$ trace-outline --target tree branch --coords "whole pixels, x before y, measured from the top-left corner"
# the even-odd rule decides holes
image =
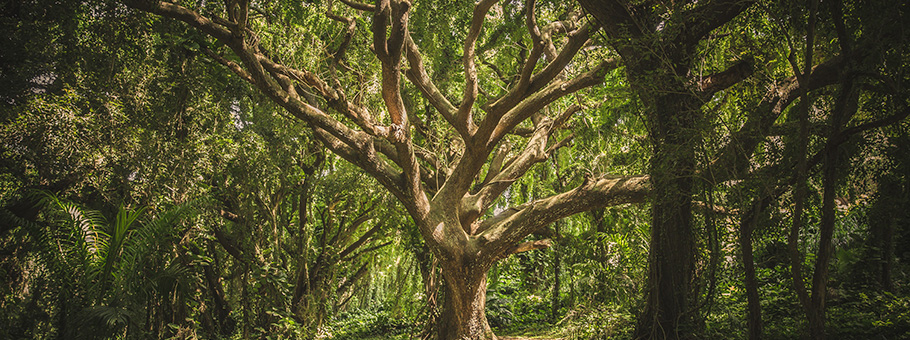
[[[366,4],[350,0],[340,0],[341,2],[350,7],[354,9],[355,9],[368,12],[374,12],[376,7],[374,5]]]
[[[422,58],[417,46],[408,34],[406,38],[405,47],[406,56],[410,68],[405,72],[409,80],[420,90],[423,97],[427,99],[434,108],[442,115],[444,119],[458,131],[463,140],[467,140],[470,135],[466,125],[461,124],[455,119],[456,109],[454,106],[438,89],[427,74]]]
[[[477,72],[475,58],[475,43],[479,36],[486,14],[492,6],[498,0],[482,0],[475,5],[468,34],[464,43],[464,48],[463,63],[465,75],[465,85],[463,99],[456,113],[455,121],[466,126],[467,130],[469,136],[473,135],[475,128],[472,114],[473,105],[476,100],[478,92]]]
[[[708,34],[715,29],[730,21],[756,2],[755,0],[715,0],[711,1],[700,1],[698,6],[683,13],[684,22],[682,24],[685,29],[679,31],[683,33],[679,37],[686,46],[687,50],[693,48]]]
[[[697,87],[700,92],[699,96],[707,100],[711,98],[714,94],[740,82],[750,76],[754,70],[753,66],[754,62],[751,58],[740,60],[740,61],[723,71],[709,75],[700,79],[696,79]]]
[[[339,253],[339,257],[344,258],[360,247],[364,244],[369,241],[373,234],[380,230],[383,224],[377,224],[372,228],[370,229],[361,236],[358,240],[346,247],[343,251]]]
[[[392,240],[384,243],[364,249],[361,251],[347,257],[341,259],[341,261],[348,261],[357,258],[362,255],[382,248],[391,244],[392,244]]]
[[[573,57],[577,54],[580,49],[587,44],[593,31],[598,28],[586,22],[582,27],[573,31],[568,34],[568,40],[566,44],[557,56],[542,70],[531,78],[531,82],[527,92],[535,92],[542,88],[551,81],[564,70]]]
[[[545,106],[559,98],[585,88],[590,87],[603,82],[606,73],[620,66],[619,61],[611,58],[602,62],[591,70],[570,80],[553,83],[523,100],[510,110],[504,114],[502,119],[495,127],[487,141],[488,145],[495,145],[507,133],[520,123]],[[483,134],[478,133],[479,137]]]
[[[731,135],[730,141],[721,150],[718,156],[709,167],[714,170],[712,183],[719,183],[736,178],[741,178],[750,166],[749,160],[754,152],[757,145],[769,134],[774,122],[787,107],[800,96],[803,91],[810,91],[835,84],[841,71],[842,58],[834,58],[814,67],[807,87],[800,87],[795,75],[781,81],[778,85],[771,89],[765,97],[754,109],[750,111],[746,121],[740,129]]]
[[[534,70],[543,52],[545,45],[538,27],[536,23],[535,8],[536,0],[527,0],[526,26],[533,41],[531,50],[520,71],[518,77],[518,82],[511,88],[507,94],[501,97],[492,103],[486,105],[484,109],[489,114],[493,114],[497,113],[495,119],[491,118],[487,118],[481,126],[493,124],[500,119],[502,112],[518,103],[528,91],[527,90]]]
[[[513,183],[524,175],[534,165],[547,159],[557,149],[566,145],[574,136],[570,136],[547,148],[548,142],[554,131],[560,126],[573,114],[581,110],[581,106],[573,105],[558,115],[555,120],[546,117],[540,122],[523,150],[513,158],[509,160],[501,171],[497,171],[493,176],[488,175],[490,179],[483,184],[476,194],[465,196],[462,200],[461,213],[463,217],[462,224],[469,224],[489,208],[492,203]]]
[[[213,59],[217,62],[223,65],[246,81],[250,83],[255,85],[255,82],[251,75],[243,69],[240,65],[221,56],[215,53],[208,48],[204,48],[203,51],[205,54]]]
[[[628,203],[644,203],[650,190],[649,176],[643,175],[616,178],[602,177],[597,179],[587,180],[581,185],[570,191],[534,201],[515,207],[510,208],[482,222],[476,236],[479,248],[482,252],[487,251],[484,255],[498,258],[509,247],[503,246],[516,244],[535,231],[561,218],[592,209]]]
[[[541,240],[529,241],[518,244],[507,252],[507,255],[510,255],[528,251],[548,248],[552,246],[552,241],[549,239],[545,239]]]

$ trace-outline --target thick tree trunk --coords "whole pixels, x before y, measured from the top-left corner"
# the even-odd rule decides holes
[[[689,338],[686,334],[692,333],[692,317],[689,313],[689,296],[694,264],[694,245],[691,229],[691,216],[690,203],[684,200],[660,199],[654,203],[649,262],[649,275],[646,307],[636,331],[636,338],[661,339],[672,339]],[[677,179],[664,185],[655,185],[655,193],[659,195],[678,196],[688,183]]]
[[[682,339],[693,338],[697,328],[690,310],[691,288],[695,259],[694,254],[695,244],[692,232],[692,212],[691,199],[693,191],[693,179],[695,164],[694,141],[689,130],[694,124],[696,116],[694,111],[686,107],[686,99],[667,96],[656,102],[656,113],[652,121],[652,132],[656,141],[654,156],[651,161],[653,190],[652,195],[652,219],[649,261],[649,272],[646,307],[637,327],[635,338],[661,339]]]
[[[459,267],[453,263],[443,263],[442,265],[445,282],[445,293],[442,313],[440,315],[437,340],[497,340],[489,325],[485,313],[486,289],[487,266],[469,265]]]
[[[696,331],[694,316],[690,313],[693,271],[695,262],[694,251],[695,246],[692,229],[691,199],[691,177],[683,176],[678,169],[667,170],[658,176],[652,176],[655,197],[652,207],[652,218],[647,293],[647,303],[638,325],[635,338],[660,339],[685,339],[692,338]],[[655,158],[664,158],[658,153]]]

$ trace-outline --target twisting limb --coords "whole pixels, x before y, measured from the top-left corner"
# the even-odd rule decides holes
[[[217,62],[223,65],[239,76],[246,81],[252,84],[255,83],[253,79],[241,66],[236,63],[225,58],[215,53],[208,48],[204,48],[203,51],[206,55],[213,59]]]
[[[728,143],[723,146],[718,156],[709,167],[715,171],[712,183],[721,183],[734,178],[741,178],[748,171],[750,164],[749,160],[760,142],[768,135],[773,124],[784,110],[788,107],[805,91],[810,91],[835,84],[841,71],[843,59],[838,57],[826,61],[813,68],[808,84],[802,87],[794,76],[779,81],[777,86],[771,89],[755,109],[749,112],[746,121],[739,130],[733,133]]]
[[[689,50],[693,48],[708,34],[725,23],[730,21],[739,14],[756,2],[755,0],[713,0],[700,2],[693,8],[684,12],[681,17],[687,20],[681,24],[686,28],[680,31],[680,41],[686,44],[685,49]]]
[[[581,185],[572,190],[507,209],[481,223],[477,231],[477,241],[482,250],[490,250],[481,255],[496,258],[509,248],[503,245],[517,245],[524,237],[545,226],[563,217],[594,208],[630,203],[641,203],[645,201],[650,190],[649,176],[628,176],[630,177],[610,178],[605,177],[587,180]]]
[[[465,75],[465,85],[463,99],[458,108],[455,119],[460,124],[464,124],[467,128],[470,137],[476,128],[473,121],[472,110],[478,94],[478,85],[477,72],[475,58],[475,43],[479,36],[485,18],[488,11],[497,0],[482,0],[475,5],[472,19],[467,37],[464,43],[464,48],[463,63]]]
[[[334,66],[339,66],[344,67],[341,62],[348,47],[349,47],[356,28],[356,21],[352,19],[335,13],[333,8],[334,4],[332,0],[327,3],[328,9],[326,15],[331,19],[347,25],[345,29],[343,39],[338,48],[334,53],[331,53],[333,61],[331,68],[334,72]]]
[[[859,133],[873,129],[892,125],[900,122],[910,116],[910,108],[905,107],[902,111],[882,119],[864,123],[859,125],[847,128],[839,132],[832,141],[835,147],[847,141],[849,137]]]
[[[314,136],[330,150],[347,161],[363,169],[385,187],[397,198],[402,199],[406,198],[404,192],[399,183],[402,177],[401,173],[384,162],[378,161],[378,156],[375,151],[366,150],[366,152],[355,149],[336,138],[331,134],[321,129],[313,128]],[[410,209],[406,203],[405,207]]]
[[[525,23],[533,42],[531,50],[518,75],[518,81],[507,94],[493,102],[485,106],[484,110],[490,114],[503,111],[503,108],[509,108],[515,105],[527,91],[531,77],[538,61],[542,54],[545,46],[536,22],[535,8],[536,0],[528,0],[525,6],[527,11]],[[482,125],[486,125],[490,123],[482,123]],[[502,116],[500,115],[496,119]],[[491,118],[485,120],[490,120]]]
[[[574,138],[575,138],[575,134],[573,133],[562,139],[558,142],[551,146],[546,150],[547,158],[552,157],[555,152],[559,150],[559,149],[569,145]]]
[[[228,20],[232,23],[228,27],[235,38],[242,38],[242,35],[246,28],[249,10],[249,0],[225,0],[225,6],[228,16]]]
[[[465,196],[462,200],[463,223],[469,224],[489,208],[493,201],[497,198],[513,183],[524,175],[534,165],[545,160],[558,149],[567,145],[574,135],[569,136],[547,148],[548,142],[553,133],[573,114],[581,110],[581,106],[573,105],[564,111],[554,119],[544,117],[535,129],[535,131],[522,151],[513,158],[507,161],[501,171],[496,171],[492,176],[488,173],[487,179],[475,194]]]
[[[508,251],[507,251],[505,255],[510,255],[533,250],[545,249],[552,246],[552,241],[549,239],[544,239],[542,240],[528,241],[517,245]]]
[[[696,80],[699,96],[705,100],[709,99],[716,93],[740,82],[750,76],[753,72],[753,60],[747,59],[740,61],[723,71],[709,75],[701,79]]]
[[[619,61],[610,59],[602,62],[591,70],[566,81],[555,82],[543,89],[527,97],[503,115],[502,119],[492,120],[485,119],[484,124],[480,126],[474,139],[474,143],[465,150],[472,157],[461,157],[456,164],[452,174],[440,190],[451,190],[445,194],[450,197],[463,197],[467,194],[475,176],[485,163],[486,158],[495,148],[505,135],[523,121],[557,99],[580,90],[603,82],[604,76],[608,71],[619,67]],[[466,207],[462,203],[459,207]],[[455,201],[449,204],[457,204]]]
[[[364,249],[358,252],[348,256],[341,259],[341,261],[347,261],[358,257],[362,255],[382,248],[391,244],[392,244],[392,240],[384,243],[370,247]]]
[[[507,132],[511,130],[520,123],[545,106],[557,99],[580,90],[603,82],[604,77],[607,72],[620,66],[619,61],[615,59],[607,59],[599,64],[591,70],[572,79],[553,83],[523,100],[510,110],[505,113],[492,132],[487,143],[492,144],[497,143]]]
[[[429,210],[429,200],[426,196],[422,183],[420,166],[416,157],[410,133],[410,127],[408,115],[400,92],[401,64],[402,51],[408,36],[407,28],[409,15],[410,3],[405,0],[392,3],[388,0],[384,0],[379,2],[374,15],[373,32],[374,50],[382,66],[382,97],[389,111],[392,123],[389,134],[389,140],[394,144],[397,151],[397,156],[404,175],[404,185],[408,196],[414,204],[416,216],[425,216]],[[391,30],[386,38],[389,21],[391,21]]]
[[[445,97],[432,81],[427,73],[420,53],[417,46],[409,35],[406,37],[405,46],[406,57],[410,66],[406,73],[407,78],[420,90],[423,97],[427,99],[434,108],[442,115],[444,119],[458,131],[462,139],[466,140],[470,135],[466,125],[460,124],[455,119],[456,109],[452,103]]]
[[[488,168],[488,170],[483,180],[479,186],[482,187],[489,183],[489,182],[499,174],[503,167],[503,163],[511,150],[511,145],[507,142],[503,142],[497,150]]]
[[[591,34],[598,28],[588,23],[586,23],[579,28],[568,33],[568,39],[566,44],[556,57],[542,70],[533,76],[528,91],[535,92],[550,82],[565,69],[568,64],[581,48],[588,44]]]

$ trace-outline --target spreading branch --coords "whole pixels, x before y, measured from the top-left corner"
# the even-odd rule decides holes
[[[805,91],[810,91],[835,84],[841,72],[842,58],[833,58],[813,68],[809,84],[804,87],[800,86],[795,75],[780,81],[776,87],[771,89],[762,101],[752,110],[748,114],[747,120],[739,130],[733,133],[730,140],[721,150],[718,156],[708,168],[713,169],[713,176],[710,180],[714,183],[719,183],[736,178],[741,178],[749,168],[750,164],[749,160],[757,147],[771,132],[771,128],[781,113]]]
[[[605,177],[587,180],[581,185],[569,191],[507,209],[482,222],[476,232],[478,241],[483,249],[490,249],[491,253],[485,255],[496,257],[501,256],[505,248],[500,245],[517,245],[523,238],[541,228],[561,218],[592,209],[629,203],[642,203],[646,201],[650,188],[649,176],[642,175],[616,178]]]

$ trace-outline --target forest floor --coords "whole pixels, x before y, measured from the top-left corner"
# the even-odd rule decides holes
[[[498,340],[564,340],[568,338],[558,336],[559,334],[552,329],[547,330],[539,329],[534,330],[530,330],[513,332],[503,332],[509,335],[497,335]]]

